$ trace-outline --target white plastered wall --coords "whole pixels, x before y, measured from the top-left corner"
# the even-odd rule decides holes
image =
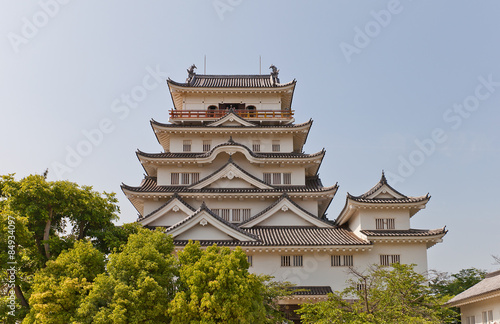
[[[493,322],[500,323],[500,296],[497,297],[465,305],[460,307],[460,309],[462,316],[462,323],[466,323],[466,317],[475,316],[476,320],[476,323],[482,323],[482,312],[493,311]]]
[[[209,106],[214,105],[218,107],[218,103],[245,103],[247,106],[251,105],[255,106],[257,110],[281,110],[281,96],[278,94],[215,94],[213,95],[195,94],[184,95],[183,109],[188,110],[206,110]]]

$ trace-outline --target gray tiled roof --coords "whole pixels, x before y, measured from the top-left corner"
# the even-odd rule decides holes
[[[186,186],[178,185],[180,186],[161,186],[157,185],[157,178],[147,176],[142,182],[140,186],[136,187],[122,184],[122,189],[134,192],[155,193],[175,193],[173,192],[182,193],[268,193],[299,192],[297,193],[306,192],[327,192],[337,188],[337,185],[330,187],[323,187],[318,177],[306,177],[306,186],[275,186],[271,189],[245,188],[214,188],[190,189]]]
[[[326,295],[333,292],[330,286],[295,286],[290,288],[290,290],[295,291],[293,295]],[[296,291],[298,290],[303,290],[301,291]]]
[[[360,232],[368,236],[384,236],[382,237],[390,236],[396,237],[419,236],[430,236],[442,234],[446,234],[447,231],[444,226],[443,228],[430,230],[420,229],[398,230],[363,230]]]
[[[155,120],[151,119],[150,123],[157,126],[173,128],[196,128],[213,129],[215,130],[221,128],[230,128],[255,129],[266,128],[264,129],[273,128],[299,128],[313,123],[312,119],[304,123],[298,124],[273,125],[267,125],[245,126],[222,126],[224,125],[213,127],[215,126],[209,126],[205,124],[203,125],[186,125],[180,124],[162,123]],[[241,119],[245,119],[240,117]]]
[[[295,80],[284,84],[274,83],[271,75],[200,75],[196,74],[189,83],[181,83],[168,79],[168,83],[179,86],[184,87],[213,88],[269,88],[284,87],[296,83]]]
[[[485,279],[468,289],[452,298],[452,299],[446,303],[451,306],[457,306],[467,304],[470,300],[480,296],[485,295],[489,293],[500,291],[500,270],[488,274]]]
[[[213,154],[214,150],[220,147],[227,146],[238,146],[243,148],[247,150],[252,157],[259,158],[282,158],[286,159],[303,158],[309,158],[319,156],[325,153],[324,149],[316,153],[311,154],[297,153],[271,152],[268,153],[254,152],[244,145],[233,141],[229,141],[217,145],[213,147],[210,151],[206,152],[198,153],[187,152],[177,153],[168,152],[162,153],[146,153],[139,150],[137,151],[137,155],[138,155],[150,158],[204,158],[209,157]]]

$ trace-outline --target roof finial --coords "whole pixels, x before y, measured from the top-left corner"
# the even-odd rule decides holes
[[[228,141],[228,143],[234,143],[232,136],[231,135]]]
[[[384,183],[387,183],[387,179],[386,179],[384,170],[382,170],[382,176],[380,181]]]
[[[274,85],[280,82],[278,77],[279,71],[276,66],[272,64],[269,68],[272,70],[271,73],[272,80],[273,84]]]
[[[189,69],[187,69],[188,74],[188,78],[186,80],[187,83],[190,83],[196,74],[194,71],[194,69],[197,69],[196,65],[194,64],[193,63]]]

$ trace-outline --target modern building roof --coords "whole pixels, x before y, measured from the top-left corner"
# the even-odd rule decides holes
[[[500,270],[493,272],[486,275],[485,279],[468,289],[452,298],[451,300],[447,302],[447,305],[452,306],[460,306],[483,300],[495,297],[500,297]]]

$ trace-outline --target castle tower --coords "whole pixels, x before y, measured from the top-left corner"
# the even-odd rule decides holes
[[[247,253],[251,272],[273,275],[277,280],[287,280],[308,289],[283,303],[293,304],[325,298],[328,291],[344,289],[348,267],[365,268],[373,263],[390,263],[394,262],[417,263],[422,269],[427,267],[426,250],[445,236],[446,230],[414,230],[410,228],[410,218],[427,203],[429,197],[408,197],[401,194],[387,184],[384,175],[378,184],[367,193],[358,197],[348,195],[346,206],[335,222],[327,219],[325,214],[339,186],[324,186],[317,175],[326,151],[307,154],[302,151],[313,121],[295,124],[291,105],[296,82],[280,83],[277,67],[271,66],[272,72],[268,75],[197,75],[192,65],[185,83],[167,80],[174,106],[170,113],[170,123],[162,123],[152,120],[151,125],[159,143],[164,148],[162,153],[137,152],[137,156],[147,174],[139,187],[122,185],[122,190],[140,214],[138,222],[147,227],[166,227],[166,233],[173,236],[176,247],[180,249],[190,240],[199,240],[201,245],[240,246]]]

